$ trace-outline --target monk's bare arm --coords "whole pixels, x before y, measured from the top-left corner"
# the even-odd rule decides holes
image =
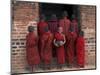
[[[53,42],[55,46],[58,46],[55,41],[57,40],[55,38]]]

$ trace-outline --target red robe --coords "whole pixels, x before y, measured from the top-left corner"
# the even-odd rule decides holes
[[[76,46],[77,58],[77,62],[79,66],[84,67],[84,63],[85,63],[84,59],[85,55],[85,50],[84,46],[85,48],[84,43],[84,38],[81,36],[79,36],[77,40]]]
[[[49,25],[45,22],[41,22],[41,20],[38,24],[38,35],[40,36],[44,34],[45,33],[44,28],[48,26]]]
[[[26,53],[28,64],[32,66],[32,65],[36,65],[40,63],[40,57],[38,51],[37,43],[37,39],[34,34],[35,33],[31,32],[26,36]]]
[[[66,57],[69,64],[73,64],[74,58],[75,45],[75,41],[77,37],[77,34],[74,32],[69,32],[67,38],[66,47],[67,45],[66,49],[67,47],[66,52],[67,52]]]
[[[78,34],[78,23],[76,19],[72,20],[71,24],[73,27],[75,32]]]
[[[57,19],[53,19],[53,20],[48,21],[48,25],[49,29],[51,32],[51,33],[55,34],[57,32],[58,28],[58,20]],[[56,57],[56,52],[54,44],[53,47],[53,57]]]
[[[62,18],[59,22],[59,27],[60,25],[63,29],[63,33],[65,34],[66,37],[67,35],[70,27],[71,21],[67,18],[63,19]]]
[[[44,62],[46,64],[50,64],[52,59],[52,45],[53,35],[49,32],[45,32],[42,37],[41,40],[41,58]]]
[[[54,33],[53,34],[57,32],[58,25],[58,21],[56,20],[50,20],[49,22],[48,20],[48,24],[49,30],[52,32],[50,33]]]
[[[41,38],[44,33],[45,33],[44,28],[48,26],[49,25],[45,22],[40,21],[38,24],[38,31],[39,39],[38,43],[39,55],[41,52],[40,48],[41,50]]]
[[[59,64],[64,64],[65,62],[65,53],[64,44],[63,46],[57,47],[56,48],[57,60]],[[56,41],[64,41],[64,39],[63,35],[59,33],[55,33],[55,35],[54,39],[56,39]]]

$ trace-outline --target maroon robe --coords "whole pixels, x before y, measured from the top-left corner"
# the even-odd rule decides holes
[[[38,24],[38,33],[39,37],[43,35],[45,33],[44,28],[48,26],[49,25],[45,22],[40,21]]]
[[[75,32],[78,34],[78,23],[77,19],[73,19],[71,22],[71,24],[73,27]]]
[[[53,34],[57,32],[58,25],[58,21],[56,20],[50,20],[49,22],[48,20],[48,24],[49,30],[52,32],[50,33],[54,33]]]
[[[59,64],[64,64],[65,62],[65,53],[64,44],[63,46],[57,47],[56,48],[57,60]],[[64,41],[64,39],[63,34],[61,34],[57,32],[56,34],[55,32],[55,37],[53,38],[57,40],[55,41]]]
[[[52,34],[53,32],[53,36],[57,31],[58,27],[58,20],[57,19],[53,19],[53,20],[48,21],[48,25],[49,29],[51,32]],[[53,57],[56,57],[56,52],[54,44],[53,47]]]
[[[67,47],[66,52],[67,52],[66,57],[69,64],[73,64],[74,60],[74,56],[75,46],[75,41],[77,37],[77,34],[74,32],[69,32],[67,37],[67,41],[66,46],[67,46],[66,49]]]
[[[77,40],[76,46],[77,58],[77,62],[80,67],[84,67],[85,61],[84,56],[85,58],[85,50],[84,46],[85,48],[84,42],[84,38],[81,36],[79,36]]]
[[[40,48],[41,50],[41,38],[44,33],[45,33],[44,28],[48,26],[47,22],[43,21],[44,22],[40,21],[38,24],[38,31],[39,39],[38,43],[39,55],[41,53]]]
[[[41,38],[41,58],[44,62],[46,64],[50,64],[52,59],[52,46],[53,34],[52,36],[51,32],[45,32]]]
[[[63,29],[63,33],[65,34],[66,37],[68,33],[70,26],[71,22],[67,17],[65,18],[60,20],[59,23],[59,27],[60,25]]]
[[[40,57],[38,52],[37,41],[38,41],[33,32],[30,32],[26,37],[26,54],[28,63],[30,66],[39,64],[40,62]]]

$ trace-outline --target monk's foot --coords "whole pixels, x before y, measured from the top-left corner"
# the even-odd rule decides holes
[[[47,70],[51,70],[51,67],[47,67]]]
[[[46,66],[45,68],[44,66],[43,70],[47,70]]]
[[[84,68],[84,65],[81,65],[78,67],[83,68]]]
[[[57,66],[57,69],[62,69],[64,67],[60,66]]]
[[[72,64],[68,64],[67,66],[68,68],[72,68],[74,66]]]
[[[78,67],[80,66],[75,64],[74,67],[76,68],[80,68]]]

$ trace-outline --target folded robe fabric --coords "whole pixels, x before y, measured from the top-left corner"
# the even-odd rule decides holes
[[[77,36],[78,35],[74,32],[69,32],[66,38],[67,38],[66,45],[66,58],[69,64],[73,64],[74,60],[74,56],[75,46],[76,44],[75,43]]]
[[[64,45],[57,47],[56,48],[57,60],[59,64],[64,64],[65,62],[65,52]],[[58,41],[64,41],[64,39],[63,35],[57,32],[56,34],[55,32],[55,36],[54,39],[56,39]]]
[[[79,36],[77,40],[76,46],[77,58],[77,62],[79,66],[84,67],[85,62],[85,58],[84,60],[85,56],[84,58],[85,54],[85,50],[84,46],[85,48],[84,42],[84,38],[81,36]]]
[[[52,46],[53,34],[52,36],[51,32],[45,32],[41,38],[41,59],[43,60],[45,64],[50,64],[52,60]]]
[[[37,39],[34,34],[35,33],[31,32],[26,36],[26,51],[27,61],[29,65],[36,65],[40,63],[40,58],[37,45]]]
[[[67,18],[63,19],[60,19],[59,22],[59,26],[63,28],[63,32],[65,35],[65,37],[68,33],[70,27],[71,21]]]

